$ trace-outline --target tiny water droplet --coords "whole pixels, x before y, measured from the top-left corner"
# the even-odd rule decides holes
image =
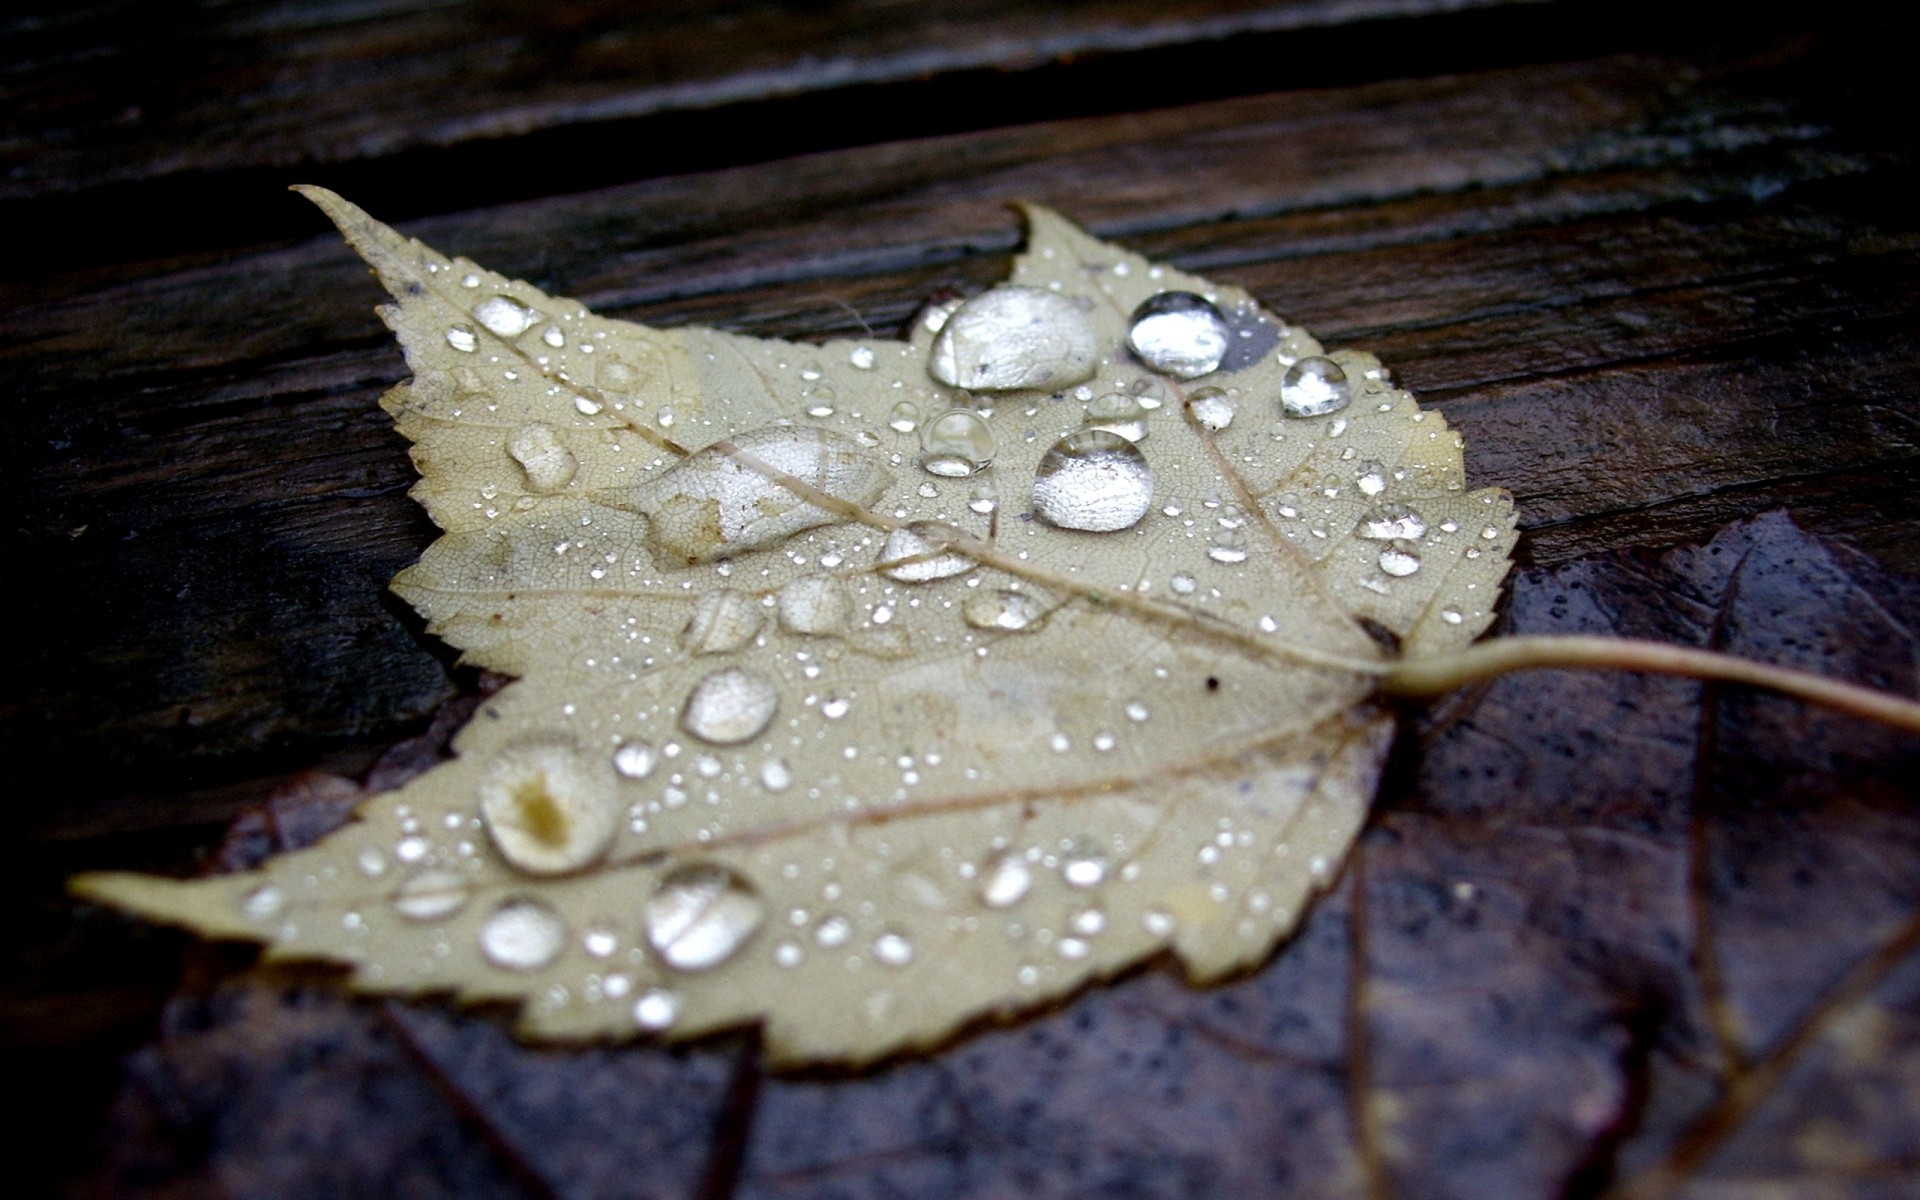
[[[1213,536],[1207,551],[1208,558],[1215,562],[1230,565],[1244,562],[1249,556],[1246,536],[1243,529],[1237,525],[1217,530]]]
[[[921,464],[928,472],[942,477],[959,478],[973,475],[991,464],[995,453],[995,440],[989,424],[978,412],[964,408],[952,408],[920,427],[923,453]]]
[[[852,924],[845,916],[831,915],[822,920],[815,932],[815,941],[823,948],[835,948],[845,945],[852,937]]]
[[[565,335],[557,326],[549,325],[542,333],[542,341],[550,347],[558,349],[565,346]],[[602,374],[611,376],[612,372],[607,371]]]
[[[1096,936],[1105,930],[1107,923],[1105,913],[1098,908],[1090,908],[1075,914],[1069,923],[1074,932],[1082,936],[1089,937]]]
[[[603,926],[595,926],[585,931],[582,936],[582,946],[586,953],[593,957],[604,959],[609,957],[617,950],[618,938],[614,930]]]
[[[1207,430],[1217,432],[1229,427],[1235,415],[1235,404],[1222,390],[1214,388],[1200,388],[1189,399],[1189,408],[1197,422]]]
[[[940,527],[931,523],[917,522],[889,532],[880,554],[879,562],[895,564],[880,569],[887,577],[904,582],[926,582],[963,574],[975,566],[974,560],[964,555],[943,549]]]
[[[269,884],[254,889],[242,900],[242,911],[250,918],[257,920],[269,920],[278,916],[284,907],[285,899],[284,893],[276,886]]]
[[[782,792],[791,787],[794,779],[793,772],[787,763],[781,759],[771,759],[764,763],[760,770],[760,779],[763,787],[770,792]]]
[[[778,710],[779,694],[773,681],[759,672],[741,667],[725,667],[710,673],[696,684],[688,697],[681,715],[681,725],[686,731],[711,743],[723,745],[738,744],[752,739],[764,731]]]
[[[1420,560],[1412,543],[1404,541],[1396,541],[1380,551],[1378,560],[1380,568],[1387,575],[1397,577],[1413,576],[1420,568]]]
[[[900,933],[890,931],[878,936],[873,945],[873,955],[876,960],[886,965],[898,967],[908,965],[913,960],[915,952],[911,941]]]
[[[997,855],[984,866],[978,877],[979,897],[987,906],[998,909],[1011,907],[1024,899],[1031,889],[1033,879],[1030,864],[1018,853],[1007,851]]]
[[[1386,489],[1386,468],[1380,463],[1373,461],[1365,461],[1356,466],[1356,486],[1363,495],[1370,497],[1377,497]]]
[[[1076,847],[1063,856],[1060,869],[1062,877],[1069,886],[1084,889],[1096,887],[1106,880],[1107,872],[1107,862],[1104,856],[1092,849],[1083,845]]]
[[[491,332],[503,338],[514,338],[525,332],[533,324],[534,316],[532,311],[508,297],[498,295],[485,299],[475,306],[473,314],[480,323]]]
[[[1405,504],[1389,504],[1376,507],[1361,518],[1357,532],[1361,538],[1385,541],[1397,540],[1416,541],[1423,537],[1427,529],[1425,520],[1420,513]]]
[[[976,629],[1015,631],[1027,630],[1040,620],[1045,613],[1041,603],[1030,594],[1003,589],[991,592],[974,594],[967,599],[962,610],[963,620]]]
[[[896,432],[904,434],[913,432],[919,427],[922,417],[921,409],[911,401],[900,401],[894,405],[890,411],[887,423],[889,427]]]
[[[1085,423],[1088,428],[1105,430],[1137,443],[1148,435],[1148,410],[1132,395],[1117,392],[1105,394],[1087,402],[1085,410]]]
[[[469,886],[463,877],[451,871],[438,868],[424,868],[414,872],[402,881],[392,898],[394,909],[401,917],[411,921],[424,922],[441,920],[462,910],[471,898]]]
[[[873,350],[866,346],[854,346],[849,353],[849,361],[852,366],[861,370],[871,370],[875,363],[875,355]]]
[[[1189,292],[1174,291],[1158,293],[1140,304],[1132,315],[1128,335],[1128,346],[1150,368],[1183,379],[1193,379],[1217,370],[1228,350],[1230,327],[1218,308],[1201,296]]]
[[[997,505],[996,495],[991,485],[982,483],[971,488],[967,504],[969,509],[978,514],[984,515],[992,513]]]
[[[1057,441],[1040,459],[1033,487],[1034,510],[1043,520],[1060,528],[1096,532],[1112,532],[1133,526],[1148,512],[1152,502],[1153,474],[1137,445],[1106,430],[1088,429],[1071,434]]]
[[[560,956],[567,939],[567,924],[560,914],[544,901],[532,898],[517,898],[506,901],[488,916],[479,933],[480,949],[485,958],[497,966],[512,970],[532,971],[547,967]]]
[[[584,415],[590,416],[597,415],[603,411],[603,405],[585,396],[575,396],[574,405],[577,411]]]
[[[1150,711],[1146,705],[1138,701],[1133,701],[1126,704],[1123,711],[1128,719],[1136,723],[1146,722],[1150,715]]]
[[[456,324],[448,329],[446,336],[447,343],[455,350],[464,353],[473,353],[477,346],[477,334],[471,325]]]
[[[660,989],[649,989],[639,996],[633,1008],[633,1015],[636,1025],[643,1029],[656,1032],[670,1028],[678,1017],[681,1002],[674,993]]]
[[[649,944],[668,966],[687,972],[710,970],[733,957],[759,929],[766,913],[759,894],[748,881],[720,864],[704,863],[679,867],[665,876],[643,907],[643,923]]]
[[[830,720],[838,720],[846,716],[850,709],[850,702],[844,698],[835,697],[828,699],[821,703],[820,710],[823,717]]]
[[[644,779],[653,771],[659,760],[658,753],[651,744],[643,740],[636,739],[623,742],[616,749],[613,756],[613,765],[620,775],[634,780]]]
[[[1193,575],[1183,572],[1173,575],[1169,581],[1169,585],[1172,591],[1180,595],[1192,595],[1197,589],[1197,581]]]
[[[1451,625],[1458,625],[1462,624],[1464,617],[1462,613],[1454,609],[1443,609],[1440,615],[1445,622]]]
[[[1347,405],[1351,397],[1351,387],[1343,368],[1333,360],[1317,356],[1308,356],[1295,362],[1284,377],[1281,389],[1281,403],[1286,416],[1301,418],[1316,417],[1336,412]]]

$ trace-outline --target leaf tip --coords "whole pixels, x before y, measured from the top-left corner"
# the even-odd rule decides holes
[[[244,907],[228,903],[227,893],[236,876],[213,880],[180,880],[129,872],[88,872],[70,878],[66,890],[77,899],[105,905],[142,918],[192,929],[205,935],[259,940],[261,933],[256,923],[248,920]]]

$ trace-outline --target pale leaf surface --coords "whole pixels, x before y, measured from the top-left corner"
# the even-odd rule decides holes
[[[470,662],[517,676],[457,738],[455,760],[367,804],[347,830],[251,873],[185,883],[125,875],[86,877],[88,894],[211,934],[263,941],[273,956],[343,962],[363,990],[520,1003],[522,1030],[535,1038],[682,1037],[759,1021],[775,1061],[860,1061],[938,1040],[972,1019],[1019,1012],[1165,951],[1202,981],[1260,962],[1332,877],[1364,817],[1392,731],[1371,697],[1385,638],[1410,656],[1457,650],[1485,629],[1515,535],[1504,492],[1466,492],[1459,439],[1363,353],[1324,348],[1241,292],[1147,262],[1036,207],[1007,291],[925,312],[908,339],[796,344],[614,321],[403,238],[329,192],[310,190],[397,300],[384,310],[415,374],[383,401],[415,448],[419,499],[446,534],[393,583]],[[1228,340],[1220,369],[1151,370],[1128,346],[1136,309],[1163,291],[1210,300]],[[975,441],[922,441],[926,425],[952,410]]]

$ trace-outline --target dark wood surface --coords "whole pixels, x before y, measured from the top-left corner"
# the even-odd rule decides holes
[[[376,396],[404,374],[364,269],[287,183],[325,183],[429,242],[618,316],[802,338],[896,329],[930,292],[996,280],[1019,236],[1005,200],[1036,199],[1150,255],[1245,286],[1331,343],[1367,347],[1467,435],[1470,478],[1515,492],[1525,533],[1515,627],[1583,627],[1560,594],[1607,595],[1605,627],[1711,641],[1725,622],[1633,615],[1637,603],[1740,612],[1727,578],[1656,554],[1784,507],[1818,543],[1768,525],[1725,535],[1756,563],[1820,560],[1850,582],[1782,590],[1775,615],[1822,596],[1891,615],[1842,625],[1831,660],[1913,687],[1906,575],[1919,574],[1920,235],[1904,34],[1860,8],[1307,0],[1289,3],[655,5],[395,3],[98,4],[7,18],[0,83],[7,249],[0,356],[17,629],[0,699],[8,918],[0,1025],[9,1078],[48,1081],[17,1152],[33,1188],[132,1194],[357,1194],[337,1177],[273,1177],[209,1140],[196,1160],[136,1099],[200,1024],[257,1038],[175,1106],[271,1105],[316,1084],[263,1046],[337,1037],[367,1079],[463,1098],[412,1150],[452,1166],[409,1194],[612,1195],[641,1172],[653,1194],[1011,1194],[1083,1194],[1132,1178],[1137,1195],[1207,1194],[1208,1182],[1265,1180],[1271,1194],[1429,1195],[1361,1110],[1335,1095],[1299,1128],[1334,1119],[1356,1140],[1350,1190],[1300,1191],[1312,1157],[1241,1111],[1216,1123],[1167,1098],[1192,1170],[1128,1172],[1122,1137],[903,1176],[885,1163],[966,1159],[963,1135],[895,1110],[933,1104],[943,1072],[1009,1067],[980,1045],[855,1081],[762,1079],[740,1040],[688,1056],[605,1050],[586,1065],[511,1049],[491,1018],[222,990],[231,958],[63,899],[64,876],[90,866],[194,870],[232,821],[313,769],[356,778],[475,682],[384,587],[434,536],[405,493],[414,476]],[[1386,878],[1408,834],[1464,841],[1477,790],[1550,810],[1545,755],[1634,793],[1640,740],[1673,734],[1622,709],[1666,714],[1689,737],[1696,791],[1774,813],[1872,801],[1883,848],[1912,842],[1914,741],[1870,735],[1843,771],[1847,735],[1618,684],[1470,697],[1412,725],[1367,843]],[[656,1089],[699,1116],[677,1150],[631,1141],[563,1167],[514,1147],[535,1097],[568,1090],[569,1070],[601,1089]],[[1048,1104],[1108,1104],[1141,1014],[1180,989],[1152,971],[1125,998],[1090,997],[1023,1032],[1078,1073]],[[1583,1148],[1449,1174],[1479,1197],[1603,1193],[1632,1128],[1681,1118],[1634,1108]],[[1312,947],[1389,904],[1354,871],[1301,943],[1246,986],[1311,991]],[[1895,1145],[1866,1166],[1779,1173],[1793,1195],[1905,1195],[1920,1151]],[[1564,704],[1579,752],[1512,751],[1533,766],[1505,776],[1462,726],[1555,744],[1529,722],[1545,703]],[[1920,857],[1885,851],[1874,930],[1906,928]],[[1725,756],[1769,722],[1828,757],[1769,772],[1764,748]],[[1833,987],[1898,936],[1847,946],[1822,979]],[[1632,1084],[1667,1105],[1711,1107],[1712,1071],[1695,1095]],[[1920,1077],[1920,1023],[1894,1023],[1902,1063]],[[161,1015],[187,964],[198,1016]],[[1207,1024],[1244,1063],[1269,1052]],[[856,1129],[823,1151],[803,1129]],[[494,1055],[520,1072],[468,1078]],[[1297,1172],[1285,1193],[1263,1153]]]

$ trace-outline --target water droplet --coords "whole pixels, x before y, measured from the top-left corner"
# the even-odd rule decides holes
[[[789,939],[780,941],[774,949],[774,960],[776,964],[784,968],[790,968],[798,966],[804,959],[804,952],[800,944]]]
[[[542,341],[548,346],[556,349],[564,347],[566,338],[563,331],[556,326],[550,325],[541,333]],[[603,372],[603,375],[611,375],[613,372]]]
[[[1107,878],[1107,860],[1099,852],[1083,844],[1077,844],[1062,857],[1060,869],[1062,877],[1069,886],[1084,889],[1096,887]]]
[[[1443,609],[1440,615],[1445,622],[1451,625],[1459,625],[1463,623],[1464,617],[1462,613],[1454,609]]]
[[[618,937],[614,930],[603,926],[596,926],[585,931],[582,936],[582,946],[586,953],[593,957],[604,959],[610,957],[618,947]]]
[[[913,960],[915,951],[911,941],[899,933],[890,931],[878,936],[873,945],[873,955],[876,960],[886,965],[899,967],[907,965]]]
[[[726,667],[709,673],[693,687],[681,715],[681,726],[689,732],[711,743],[725,745],[742,743],[759,735],[771,722],[778,709],[779,695],[773,681],[759,672],[741,667]]]
[[[962,554],[945,550],[941,527],[930,522],[917,522],[890,532],[880,553],[879,562],[896,564],[880,568],[883,575],[902,582],[925,582],[963,574],[975,566],[974,560]]]
[[[1180,595],[1191,595],[1197,590],[1197,581],[1193,575],[1183,572],[1174,574],[1169,581],[1169,585],[1172,591]]]
[[[849,361],[852,366],[861,370],[871,370],[875,364],[875,355],[873,350],[866,346],[854,346],[849,353]]]
[[[386,857],[378,847],[368,846],[362,849],[357,857],[357,862],[362,874],[369,878],[377,878],[386,871]]]
[[[465,353],[473,353],[477,346],[477,332],[468,324],[454,324],[448,331],[446,335],[447,342],[454,350]]]
[[[1360,537],[1373,540],[1400,540],[1415,541],[1423,537],[1427,529],[1425,519],[1414,509],[1403,504],[1389,504],[1376,507],[1361,518],[1357,531]]]
[[[890,411],[887,423],[889,427],[896,432],[904,434],[913,432],[918,428],[922,417],[921,409],[911,401],[899,401]]]
[[[1030,865],[1020,854],[1009,851],[998,854],[983,867],[978,878],[978,890],[981,901],[990,907],[998,909],[1011,907],[1025,898],[1031,889],[1033,878]]]
[[[967,505],[970,510],[978,514],[985,515],[993,512],[997,505],[997,498],[991,485],[982,483],[971,488]]]
[[[559,957],[567,941],[567,924],[560,914],[544,901],[532,898],[516,898],[505,902],[488,916],[478,933],[481,953],[493,964],[511,970],[532,971],[547,967]]]
[[[921,466],[932,474],[950,478],[960,478],[975,474],[990,464],[995,454],[995,439],[985,418],[971,409],[952,408],[921,426],[922,455]]]
[[[1231,423],[1235,414],[1235,405],[1223,390],[1213,388],[1203,388],[1195,391],[1189,401],[1189,408],[1197,422],[1208,430],[1216,432],[1226,429]]]
[[[1378,560],[1380,569],[1389,576],[1404,577],[1414,575],[1420,568],[1420,560],[1412,543],[1404,541],[1396,541],[1380,551]]]
[[[679,867],[665,876],[643,907],[643,922],[648,942],[665,963],[681,971],[704,971],[718,966],[734,956],[760,928],[766,913],[758,892],[743,878],[720,864],[702,863]]]
[[[583,415],[590,416],[597,415],[603,411],[603,405],[585,396],[575,396],[574,405],[577,411]]]
[[[554,430],[545,424],[532,423],[519,428],[506,445],[508,453],[521,467],[531,490],[544,494],[560,491],[573,481],[579,466],[574,455],[560,443]]]
[[[793,771],[783,759],[771,759],[762,764],[759,774],[762,785],[769,792],[783,792],[790,788],[794,780]]]
[[[1237,525],[1217,530],[1212,536],[1207,552],[1208,558],[1215,562],[1229,565],[1244,562],[1249,556],[1246,536],[1243,529]]]
[[[1145,704],[1138,701],[1132,701],[1125,705],[1123,711],[1129,720],[1136,723],[1146,722],[1150,715],[1150,711]]]
[[[285,900],[284,893],[276,886],[269,884],[254,889],[243,899],[241,907],[245,915],[254,920],[269,920],[277,917],[284,908]]]
[[[1148,435],[1148,411],[1134,396],[1123,393],[1108,393],[1089,401],[1086,406],[1086,424],[1089,428],[1109,431],[1136,443]]]
[[[1152,506],[1153,476],[1144,455],[1135,444],[1106,430],[1081,430],[1059,440],[1041,457],[1033,488],[1034,510],[1043,519],[1059,528],[1110,533],[1136,524]]]
[[[844,583],[835,576],[817,575],[793,580],[782,589],[778,598],[778,615],[781,626],[790,632],[809,635],[836,635],[844,631],[850,622],[853,609],[853,601]]]
[[[646,741],[636,739],[621,743],[616,749],[613,756],[613,764],[617,772],[624,777],[637,780],[646,778],[653,770],[659,761],[659,757],[654,747]]]
[[[399,916],[411,921],[424,922],[442,920],[462,910],[471,898],[468,883],[463,877],[451,871],[438,868],[424,868],[414,872],[401,882],[391,900]]]
[[[733,652],[747,645],[759,631],[764,620],[764,611],[757,598],[733,589],[719,589],[701,594],[696,601],[692,615],[683,633],[683,646],[695,655]]]
[[[831,915],[822,920],[815,932],[815,940],[820,947],[832,949],[845,945],[852,937],[852,924],[845,916]]]
[[[674,993],[660,989],[649,989],[641,994],[634,1005],[633,1014],[636,1025],[643,1029],[657,1032],[670,1028],[677,1018],[682,1004]]]
[[[1082,936],[1089,937],[1096,936],[1105,930],[1107,923],[1105,913],[1098,908],[1090,908],[1077,913],[1071,918],[1069,923],[1074,932]]]
[[[1219,367],[1228,350],[1230,330],[1227,321],[1216,306],[1195,293],[1175,291],[1158,293],[1140,304],[1132,315],[1127,345],[1148,367],[1185,380],[1212,373]]]
[[[646,538],[661,556],[694,564],[783,542],[796,533],[846,519],[841,515],[815,506],[763,468],[789,475],[844,502],[864,507],[878,500],[892,480],[873,453],[828,430],[812,426],[776,425],[750,430],[697,451],[669,469],[623,491],[600,491],[598,497],[647,516]]]
[[[1363,495],[1370,497],[1377,497],[1385,490],[1387,483],[1385,466],[1372,460],[1359,463],[1356,469],[1356,486]]]
[[[844,698],[834,697],[823,701],[820,706],[822,716],[830,720],[838,720],[846,716],[850,709],[850,702]]]
[[[496,295],[480,302],[473,310],[473,315],[489,331],[503,338],[514,338],[525,332],[533,323],[535,315],[531,310],[507,297]]]
[[[962,609],[963,619],[974,628],[988,630],[1020,631],[1029,629],[1044,616],[1044,608],[1038,600],[1029,594],[1000,588],[992,592],[974,594],[967,599]]]
[[[1102,352],[1097,332],[1085,310],[1075,300],[1045,289],[1005,285],[988,291],[964,303],[945,323],[934,342],[928,370],[942,383],[971,390],[1060,389],[1092,377]]]
[[[1284,377],[1281,389],[1281,403],[1286,416],[1302,418],[1316,417],[1336,412],[1347,405],[1351,397],[1351,388],[1344,370],[1338,363],[1324,357],[1308,356],[1295,362]]]
[[[482,816],[492,840],[502,856],[517,869],[537,874],[556,874],[575,870],[598,859],[610,846],[619,825],[620,809],[604,761],[584,760],[569,743],[540,740],[507,746],[489,764],[477,788]]]
[[[1151,935],[1157,937],[1166,937],[1174,931],[1175,924],[1171,915],[1159,910],[1150,910],[1141,916],[1143,928]]]

